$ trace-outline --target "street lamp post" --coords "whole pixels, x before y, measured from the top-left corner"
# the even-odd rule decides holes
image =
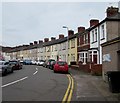
[[[68,64],[68,32],[69,30],[67,26],[64,26],[62,27],[67,29],[67,42],[66,49],[67,47],[66,52],[67,52],[66,55],[66,60]]]

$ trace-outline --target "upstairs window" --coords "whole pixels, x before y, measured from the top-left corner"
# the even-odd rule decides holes
[[[75,61],[75,54],[71,54],[71,61]]]
[[[101,28],[101,40],[104,39],[105,39],[105,32],[104,25],[102,25]]]
[[[57,45],[55,45],[54,50],[55,51],[57,51]]]
[[[75,39],[72,39],[71,42],[71,48],[74,48],[75,46]]]
[[[94,36],[95,40],[94,42],[97,42],[97,29],[95,29],[95,36],[94,34],[95,38]]]
[[[70,41],[68,41],[68,45],[67,43],[68,46],[68,49],[70,49]]]
[[[92,31],[92,43],[97,42],[97,29],[96,29]]]
[[[92,42],[94,42],[94,29],[92,32]]]

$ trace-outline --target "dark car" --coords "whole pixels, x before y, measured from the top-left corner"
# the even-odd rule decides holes
[[[56,60],[53,59],[48,59],[48,61],[47,59],[43,65],[44,67],[49,68],[50,68],[52,62]]]
[[[32,61],[30,60],[24,60],[23,63],[25,65],[32,65]]]
[[[68,73],[68,67],[69,69],[67,62],[63,61],[57,61],[54,66],[53,70],[55,71],[53,72],[63,72]]]
[[[49,68],[53,70],[54,66],[56,63],[56,61],[51,61],[51,65],[50,63]]]
[[[3,76],[9,73],[13,73],[13,69],[10,63],[5,61],[0,61],[0,74],[4,75]]]
[[[21,65],[20,61],[16,60],[12,60],[8,62],[11,64],[11,65],[13,69],[14,70],[18,70],[22,69],[22,63]]]

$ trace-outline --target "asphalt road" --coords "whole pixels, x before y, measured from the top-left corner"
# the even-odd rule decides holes
[[[5,101],[62,101],[67,89],[69,84],[69,80],[66,74],[56,73],[55,74],[52,70],[45,68],[44,68],[40,66],[29,65],[25,65],[24,64],[23,69],[14,71],[14,73],[3,77],[2,80],[2,100]]]

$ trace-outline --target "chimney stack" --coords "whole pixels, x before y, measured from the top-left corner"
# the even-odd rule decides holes
[[[114,15],[118,13],[119,12],[119,8],[118,8],[111,6],[112,7],[108,7],[106,11],[107,15],[107,17],[113,16]]]
[[[33,43],[30,43],[30,45],[33,45]]]
[[[69,30],[68,32],[68,36],[74,35],[74,31],[73,30]]]
[[[53,41],[57,39],[55,37],[51,37],[51,41]]]
[[[95,19],[91,19],[90,22],[90,27],[93,26],[97,25],[98,23],[99,25],[99,20]]]
[[[34,45],[38,44],[37,43],[37,41],[34,41]]]
[[[48,42],[49,40],[49,38],[44,38],[44,42]]]
[[[78,27],[78,33],[84,32],[85,31],[85,27]]]
[[[63,34],[59,34],[59,39],[64,38],[64,35]]]
[[[39,44],[43,42],[42,40],[39,40]]]

